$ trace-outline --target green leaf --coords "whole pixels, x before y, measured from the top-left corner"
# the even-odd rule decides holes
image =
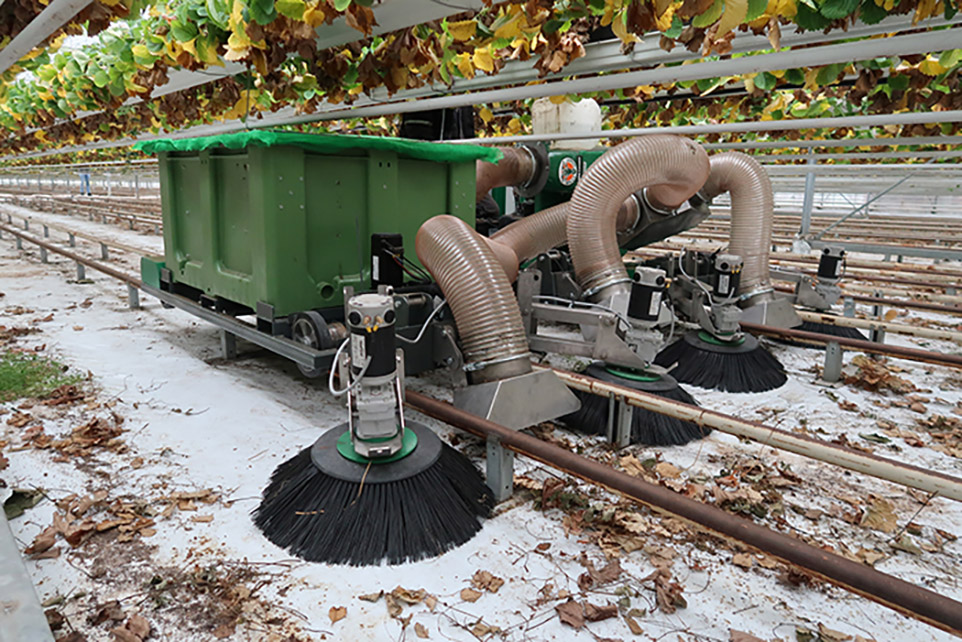
[[[804,72],[798,69],[786,70],[783,77],[786,82],[793,85],[803,85],[805,82],[805,77]]]
[[[171,22],[171,30],[170,32],[174,39],[180,42],[188,42],[197,36],[199,32],[196,25],[189,22],[185,23],[178,21]]]
[[[226,29],[229,23],[229,9],[227,3],[223,0],[206,0],[206,9],[208,17],[219,27]]]
[[[252,20],[261,25],[265,25],[271,22],[277,17],[277,13],[275,9],[273,0],[250,0],[248,7],[250,15]]]
[[[837,63],[824,66],[819,71],[816,77],[816,82],[820,87],[831,83],[835,81],[839,75],[845,68],[845,64],[841,63]]]
[[[684,24],[676,14],[672,16],[672,22],[670,28],[663,33],[666,37],[674,39],[680,36],[684,28]]]
[[[762,16],[767,8],[768,0],[749,0],[745,21],[750,22],[755,20]]]
[[[831,20],[827,19],[818,11],[803,3],[798,5],[795,18],[795,22],[801,29],[811,31],[820,31],[830,24]]]
[[[704,28],[713,24],[721,15],[725,5],[724,0],[715,0],[712,6],[705,12],[693,18],[691,25],[697,28]]]
[[[831,20],[845,18],[857,9],[859,5],[859,0],[825,0],[819,10],[822,16]]]
[[[753,80],[756,88],[766,92],[771,91],[775,86],[777,82],[777,77],[770,73],[766,72],[763,72],[756,75]]]
[[[888,13],[884,8],[879,6],[872,0],[862,0],[859,12],[859,17],[860,21],[866,24],[876,24],[886,17]],[[947,6],[951,3],[946,3]]]
[[[351,0],[334,0],[333,4],[335,9],[340,12],[344,11],[351,5]]]
[[[31,508],[38,504],[45,496],[43,491],[38,489],[14,489],[12,493],[6,500],[3,506],[6,519],[11,520],[22,515],[26,510]]]
[[[938,61],[941,66],[947,68],[951,68],[957,65],[962,59],[962,49],[954,49],[942,52],[939,57]]]
[[[945,4],[944,15],[945,19],[949,20],[953,18],[958,12],[958,8],[953,1],[946,1]]]
[[[909,87],[910,79],[907,75],[901,74],[893,74],[888,77],[887,82],[887,86],[891,89],[897,91],[903,91]]]
[[[93,81],[97,88],[103,88],[109,84],[110,80],[106,72],[99,68],[93,76]]]
[[[556,19],[551,19],[544,24],[542,28],[542,33],[549,34],[557,32],[564,23],[564,21]]]
[[[304,0],[276,0],[275,4],[275,8],[278,13],[292,19],[300,21],[302,19],[307,6]]]

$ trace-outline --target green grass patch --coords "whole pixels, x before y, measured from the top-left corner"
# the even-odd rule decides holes
[[[61,386],[78,383],[83,380],[82,376],[75,374],[66,374],[66,366],[38,355],[15,352],[3,352],[0,356],[0,403],[23,398],[40,398],[46,396]]]

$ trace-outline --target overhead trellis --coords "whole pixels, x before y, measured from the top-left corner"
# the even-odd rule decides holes
[[[923,29],[932,17],[953,18],[960,0],[564,0],[501,4],[427,25],[416,26],[323,51],[315,49],[315,28],[343,14],[360,33],[370,33],[375,18],[367,2],[342,0],[172,0],[163,8],[152,8],[139,19],[116,23],[100,35],[97,46],[71,58],[59,53],[33,70],[35,77],[0,86],[0,126],[11,132],[3,150],[22,152],[192,126],[292,105],[309,114],[325,103],[349,103],[361,95],[383,88],[389,93],[497,72],[510,60],[531,60],[542,75],[559,72],[582,55],[590,33],[609,27],[628,50],[646,33],[658,31],[663,49],[681,46],[707,57],[727,54],[739,32],[765,34],[778,48],[783,27],[793,24],[805,30],[834,31],[859,23],[875,23],[890,15],[907,15]],[[836,113],[859,113],[911,104],[941,104],[957,95],[961,50],[953,49],[928,55],[873,60],[851,65],[838,65],[630,89],[605,95],[644,101],[656,92],[685,90],[704,95],[723,87],[740,86],[756,99],[790,85],[818,95],[820,88],[836,86],[839,78],[855,75],[858,81],[846,90],[851,108],[837,95],[807,100],[805,109]],[[251,72],[149,100],[152,91],[166,82],[171,69],[201,70],[225,60],[249,63]],[[733,117],[760,117],[755,108],[741,104]],[[96,112],[92,116],[75,121],[78,112]],[[125,105],[132,97],[146,100]]]

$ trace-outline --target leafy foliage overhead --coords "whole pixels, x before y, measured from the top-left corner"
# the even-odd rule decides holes
[[[775,49],[781,46],[781,29],[791,23],[804,30],[843,30],[856,23],[875,23],[889,15],[907,15],[922,28],[931,16],[954,17],[960,0],[537,0],[490,5],[485,9],[371,38],[376,19],[369,0],[169,0],[164,7],[152,7],[138,18],[114,24],[100,34],[97,45],[70,57],[58,52],[33,68],[33,76],[0,86],[0,127],[12,134],[2,144],[6,151],[22,152],[184,127],[252,115],[290,105],[310,114],[324,104],[350,103],[361,95],[382,87],[389,93],[430,85],[439,86],[480,74],[497,74],[510,60],[531,60],[541,76],[562,72],[571,61],[584,55],[587,40],[609,28],[628,51],[646,34],[659,31],[663,49],[681,46],[704,57],[729,54],[737,33],[766,34]],[[785,86],[805,91],[805,101],[790,99],[777,110],[741,106],[723,113],[692,112],[691,118],[793,117],[802,109],[811,114],[836,114],[899,110],[922,105],[939,109],[958,108],[958,73],[962,49],[924,55],[870,60],[851,65],[834,65],[608,92],[604,96],[645,103],[659,93],[689,92],[701,97],[736,86],[759,105],[773,92],[777,101]],[[172,69],[202,70],[226,61],[246,62],[250,72],[151,100],[153,90],[165,84]],[[365,38],[341,47],[318,51],[315,30],[341,16]],[[842,95],[815,100],[818,89],[847,82]],[[101,112],[74,121],[79,112]]]

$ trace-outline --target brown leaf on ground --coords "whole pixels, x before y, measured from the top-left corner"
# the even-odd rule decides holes
[[[633,635],[643,635],[643,630],[636,620],[630,615],[625,614],[623,617],[629,629]]]
[[[408,589],[398,586],[391,593],[392,596],[397,599],[410,605],[414,605],[423,601],[426,595],[425,589],[420,589],[414,590]]]
[[[145,639],[150,636],[151,626],[147,620],[142,616],[138,614],[132,614],[129,618],[125,625],[128,630],[136,635],[141,639]]]
[[[76,385],[66,384],[57,388],[49,394],[43,403],[50,406],[59,405],[72,404],[84,399],[84,395],[80,391]]]
[[[565,483],[562,479],[552,478],[545,481],[542,490],[542,509],[545,510],[551,507],[557,496],[565,486]]]
[[[897,518],[895,514],[891,503],[882,497],[871,497],[863,515],[860,524],[865,527],[888,533],[894,532],[897,526]]]
[[[461,589],[460,596],[463,601],[470,602],[476,602],[483,594],[482,592],[469,588]]]
[[[425,626],[420,623],[415,623],[414,627],[415,633],[418,638],[425,639],[429,639],[429,634],[428,630]]]
[[[35,420],[30,414],[18,412],[16,412],[5,422],[10,426],[14,428],[21,428]]]
[[[889,367],[883,362],[864,355],[858,355],[852,359],[852,364],[858,367],[858,372],[854,375],[845,376],[844,380],[846,384],[852,385],[874,391],[889,390],[898,394],[904,394],[918,389],[909,381],[893,374],[893,369]]]
[[[96,626],[109,620],[119,622],[124,620],[125,616],[123,611],[118,601],[115,600],[98,606],[96,613],[89,618],[90,624]]]
[[[823,624],[819,623],[818,627],[819,639],[823,642],[844,642],[852,639],[851,635],[836,631],[827,627]]]
[[[667,462],[662,461],[655,465],[654,469],[657,474],[664,478],[671,479],[676,479],[680,477],[680,472],[678,468]]]
[[[232,621],[221,624],[211,634],[217,639],[224,639],[230,637],[234,632],[236,626],[236,622]]]
[[[582,605],[570,598],[568,601],[555,607],[555,609],[559,616],[561,622],[576,629],[583,628],[585,621]]]
[[[678,582],[672,581],[670,576],[660,571],[655,578],[656,597],[656,601],[659,607],[664,613],[669,614],[673,613],[679,608],[687,608],[687,602],[682,595],[684,589]]]
[[[384,596],[384,591],[382,590],[377,593],[364,594],[359,596],[358,595],[358,599],[365,601],[372,602],[372,603],[377,602],[380,598]]]
[[[433,612],[435,609],[438,601],[435,596],[428,594],[424,600],[424,604]]]
[[[87,642],[87,638],[83,635],[76,631],[67,634],[56,639],[56,642]]]
[[[62,628],[66,622],[65,618],[58,610],[51,608],[44,611],[45,618],[51,631],[56,631]]]
[[[766,642],[764,640],[748,633],[733,629],[729,629],[729,642]]]
[[[589,621],[594,622],[605,620],[614,617],[618,616],[618,609],[617,605],[610,605],[598,606],[588,602],[585,604],[584,611],[585,619]]]
[[[56,541],[57,529],[51,525],[45,529],[35,537],[31,545],[24,549],[24,554],[29,555],[36,555],[44,552],[51,548]]]
[[[738,553],[733,556],[732,563],[737,566],[747,569],[751,569],[755,561],[753,556],[748,553]]]
[[[115,642],[143,642],[141,637],[122,627],[116,627],[110,630],[112,638]]]
[[[581,559],[581,564],[588,570],[579,577],[578,582],[580,588],[584,591],[616,581],[620,577],[622,570],[619,560],[615,559],[611,561],[600,570],[595,569],[593,562],[583,555]]]
[[[472,578],[471,582],[473,587],[479,590],[484,590],[492,593],[496,593],[504,583],[503,579],[493,575],[489,572],[484,570],[478,570]]]
[[[328,615],[330,620],[332,624],[337,622],[345,618],[347,613],[346,607],[340,606],[338,607],[330,607]]]

